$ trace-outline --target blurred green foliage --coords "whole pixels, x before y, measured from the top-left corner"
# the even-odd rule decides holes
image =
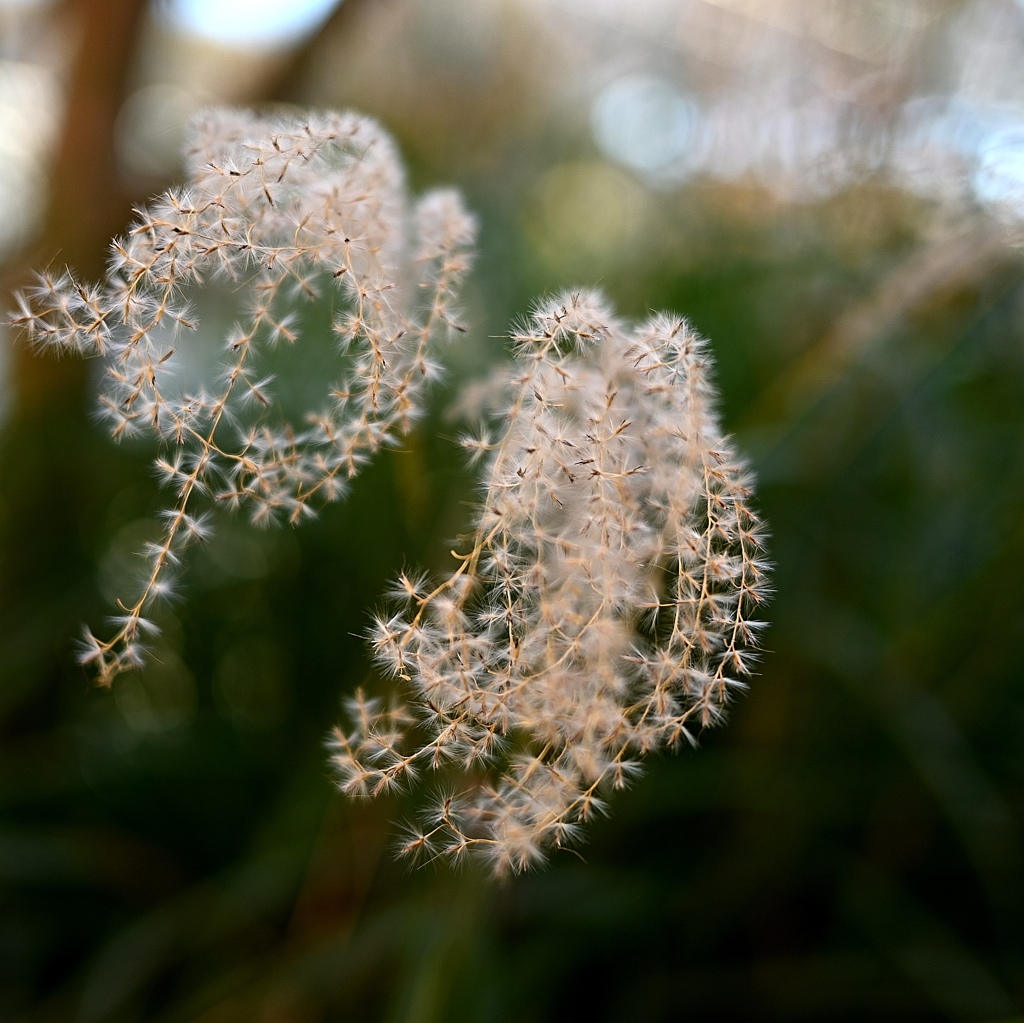
[[[704,736],[703,749],[658,761],[593,832],[582,863],[565,853],[545,872],[500,885],[432,869],[411,873],[392,862],[388,847],[399,805],[352,805],[331,792],[322,744],[343,696],[371,675],[360,634],[389,577],[405,563],[439,565],[467,517],[473,482],[457,465],[441,413],[357,480],[349,500],[303,530],[278,534],[231,525],[196,565],[161,664],[110,692],[95,691],[71,661],[69,636],[104,611],[96,580],[159,502],[142,452],[107,445],[80,398],[11,422],[3,435],[3,703],[0,972],[7,1019],[345,1019],[546,1019],[585,1011],[599,1018],[1012,1018],[1024,989],[1021,840],[1024,712],[1019,667],[1024,540],[1024,276],[1013,254],[882,325],[866,350],[819,394],[776,390],[831,308],[867,301],[892,271],[875,249],[859,264],[844,257],[825,206],[780,211],[763,222],[703,224],[699,254],[659,268],[640,285],[607,284],[622,306],[683,308],[714,341],[728,420],[740,429],[761,479],[760,504],[772,528],[777,587],[762,672],[724,730]],[[920,256],[906,226],[891,239],[891,262]],[[485,254],[478,289],[498,261]]]
[[[49,1021],[498,1021],[683,1019],[1008,1021],[1024,1018],[1024,322],[1024,261],[995,226],[976,216],[938,231],[927,204],[883,183],[858,183],[829,197],[785,203],[747,183],[643,192],[642,231],[609,251],[547,221],[542,175],[593,160],[589,141],[498,114],[502,143],[470,121],[481,156],[439,155],[436,121],[417,135],[409,120],[395,124],[418,183],[456,180],[482,218],[481,254],[468,301],[472,335],[449,354],[450,378],[428,421],[356,480],[349,498],[300,531],[260,532],[228,524],[187,574],[188,598],[174,609],[157,665],[108,692],[95,690],[73,660],[72,637],[107,611],[104,589],[161,504],[146,449],[112,446],[90,418],[88,368],[64,365],[47,402],[14,410],[0,437],[0,1020]],[[374,680],[361,634],[388,581],[405,565],[441,568],[477,494],[455,453],[446,406],[501,353],[500,335],[537,292],[597,281],[629,316],[664,307],[682,312],[714,343],[725,418],[760,479],[758,503],[771,528],[776,588],[761,673],[724,728],[702,735],[702,748],[657,760],[593,830],[580,858],[563,852],[545,870],[498,885],[469,871],[409,870],[390,854],[403,801],[353,804],[333,791],[323,745],[345,695]]]

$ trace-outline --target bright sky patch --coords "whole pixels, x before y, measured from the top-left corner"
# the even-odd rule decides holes
[[[237,46],[284,45],[295,42],[321,25],[338,4],[339,0],[170,0],[167,10],[173,21],[189,31],[218,43]]]

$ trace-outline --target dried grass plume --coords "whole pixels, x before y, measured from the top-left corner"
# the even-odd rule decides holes
[[[101,358],[106,368],[100,403],[114,439],[149,432],[163,444],[156,471],[173,494],[162,536],[145,550],[146,565],[136,593],[120,604],[111,639],[101,640],[87,629],[81,658],[105,685],[123,670],[143,664],[146,637],[159,630],[151,609],[177,591],[176,572],[186,547],[211,533],[210,506],[245,507],[257,524],[280,518],[295,524],[314,512],[317,502],[336,500],[367,458],[404,432],[423,407],[423,390],[439,370],[433,349],[439,337],[457,328],[452,301],[468,268],[475,227],[454,191],[431,192],[412,205],[398,154],[389,136],[373,121],[355,114],[263,118],[236,110],[212,110],[194,120],[187,155],[189,182],[142,209],[127,236],[113,242],[106,281],[98,285],[80,283],[68,273],[39,275],[36,285],[20,296],[15,322],[34,344]],[[339,365],[324,367],[323,405],[298,424],[286,421],[275,400],[272,377],[261,366],[268,348],[302,344],[297,306],[332,290]],[[223,338],[219,376],[186,393],[177,382],[180,334],[199,327],[189,297],[216,280],[230,286],[244,311]]]
[[[717,423],[708,346],[682,319],[660,314],[633,328],[617,320],[599,294],[580,291],[544,303],[514,338],[516,363],[496,419],[501,431],[470,436],[465,445],[484,460],[483,495],[474,534],[449,577],[438,582],[402,574],[394,590],[396,608],[375,618],[370,640],[380,665],[398,684],[392,701],[356,696],[351,705],[352,727],[333,736],[333,760],[346,793],[377,795],[447,766],[461,782],[441,792],[403,842],[403,853],[428,859],[482,855],[497,874],[520,871],[542,860],[550,848],[576,844],[583,824],[602,809],[608,789],[624,787],[650,752],[694,740],[694,730],[715,724],[750,672],[761,624],[755,617],[768,591],[761,525],[751,505],[751,480]]]
[[[695,730],[715,724],[751,672],[768,588],[763,529],[751,504],[752,481],[719,427],[708,346],[681,318],[661,314],[634,326],[617,318],[599,293],[581,290],[546,301],[513,336],[513,371],[488,384],[494,408],[463,445],[483,469],[475,528],[446,579],[403,573],[393,587],[391,608],[374,619],[369,643],[393,691],[388,699],[354,695],[349,725],[334,732],[331,755],[341,788],[350,795],[371,796],[416,784],[426,773],[445,784],[404,839],[402,852],[421,859],[483,857],[496,874],[519,872],[581,839],[581,829],[639,770],[646,754],[694,740]],[[109,640],[87,631],[81,658],[103,684],[144,663],[146,637],[159,630],[151,610],[175,591],[184,548],[210,535],[213,507],[246,508],[255,523],[303,521],[321,502],[336,500],[369,456],[400,437],[425,407],[427,386],[439,374],[435,345],[458,328],[453,305],[469,264],[475,225],[453,191],[435,191],[412,203],[394,145],[376,123],[354,114],[267,118],[221,109],[197,118],[188,155],[189,183],[156,199],[112,248],[107,278],[97,286],[46,273],[21,297],[14,320],[35,344],[101,358],[105,370],[100,406],[115,438],[148,433],[160,442],[157,472],[172,493],[161,537],[147,545],[139,588],[114,617]],[[270,348],[302,345],[301,304],[330,294],[338,364],[322,366],[323,402],[300,422],[288,421],[264,364]],[[177,350],[183,334],[199,326],[191,299],[212,282],[222,283],[243,312],[219,341],[219,372],[195,389],[182,388]]]

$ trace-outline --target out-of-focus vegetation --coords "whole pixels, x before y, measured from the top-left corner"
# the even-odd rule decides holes
[[[101,693],[74,663],[73,641],[83,620],[98,623],[162,501],[144,448],[111,445],[91,417],[89,368],[4,350],[0,452],[0,1020],[109,1021],[547,1020],[585,1013],[597,1019],[854,1019],[1008,1021],[1024,1017],[1024,271],[1024,6],[1015,0],[894,0],[854,4],[798,0],[477,0],[347,0],[315,34],[278,50],[247,51],[189,37],[172,17],[134,2],[1,5],[0,103],[5,289],[29,267],[67,262],[92,275],[135,202],[172,182],[182,119],[199,104],[219,100],[357,108],[381,119],[400,139],[416,187],[455,182],[481,218],[481,255],[469,289],[469,335],[452,354],[447,394],[408,442],[359,477],[348,500],[303,529],[260,532],[229,522],[189,572],[189,599],[175,608],[158,663]],[[536,294],[576,283],[601,285],[625,314],[673,308],[713,340],[726,422],[760,478],[759,505],[771,527],[776,589],[762,670],[726,727],[704,735],[701,749],[659,759],[592,832],[582,857],[557,856],[546,870],[496,886],[473,873],[396,866],[390,850],[402,803],[352,805],[331,788],[323,743],[347,693],[374,680],[362,636],[370,608],[404,564],[441,568],[476,495],[454,452],[446,407],[503,354],[500,337]]]

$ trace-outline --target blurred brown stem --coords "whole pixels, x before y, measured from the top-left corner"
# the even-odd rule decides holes
[[[69,70],[62,130],[52,159],[47,210],[39,240],[0,276],[6,291],[25,282],[27,268],[50,264],[67,265],[91,277],[102,272],[109,237],[123,227],[130,213],[130,204],[117,171],[114,149],[114,130],[147,0],[67,0],[54,13],[54,30],[68,33],[77,43]],[[29,410],[52,398],[55,392],[74,391],[82,372],[51,358],[42,359],[20,345],[14,362],[15,388],[22,409]]]
[[[840,315],[829,331],[781,372],[748,411],[747,422],[796,422],[837,384],[893,326],[933,300],[935,296],[985,279],[1011,254],[1003,232],[990,222],[983,221],[951,230],[924,244],[867,296]]]

